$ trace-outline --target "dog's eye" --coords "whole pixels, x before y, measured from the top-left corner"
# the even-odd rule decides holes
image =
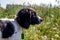
[[[32,12],[32,14],[36,16],[36,12]]]

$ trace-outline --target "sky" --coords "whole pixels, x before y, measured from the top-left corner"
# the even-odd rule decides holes
[[[54,0],[0,0],[1,7],[6,8],[6,5],[9,4],[23,4],[25,1],[25,3],[27,6],[29,1],[30,4],[35,4],[40,5],[41,3],[46,4],[50,4],[51,3],[53,5],[58,5],[56,1]]]

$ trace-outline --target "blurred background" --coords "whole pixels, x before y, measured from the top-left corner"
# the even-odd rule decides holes
[[[43,18],[43,22],[42,23],[38,25],[33,25],[35,26],[31,25],[29,26],[32,26],[28,29],[26,30],[25,28],[23,31],[25,35],[25,36],[24,40],[60,40],[60,0],[0,0],[0,18],[14,18],[15,14],[22,8],[28,8],[26,7],[31,8],[32,8],[36,10],[37,14],[38,15]]]

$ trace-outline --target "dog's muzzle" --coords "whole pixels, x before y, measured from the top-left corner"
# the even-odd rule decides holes
[[[42,18],[38,16],[38,19],[39,23],[43,21],[43,19]]]
[[[34,16],[36,17],[32,17],[31,23],[32,25],[39,24],[44,20],[40,17],[38,16]]]

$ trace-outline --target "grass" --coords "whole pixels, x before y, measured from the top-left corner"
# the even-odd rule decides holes
[[[33,26],[31,25],[30,29],[26,30],[25,35],[25,40],[60,40],[60,10],[59,12],[60,8],[44,8],[46,9],[42,8],[41,9],[37,9],[36,11],[40,17],[41,16],[43,18],[43,22],[41,24]]]
[[[24,40],[60,40],[60,8],[56,7],[52,8],[42,7],[35,7],[37,8],[32,7],[36,10],[37,14],[37,15],[41,16],[43,18],[43,22],[41,24],[37,25],[30,25],[30,28],[26,30],[26,29],[23,30],[25,35],[25,36]],[[10,18],[14,18],[15,13],[17,13],[19,9],[23,8],[20,6],[12,6],[11,8],[11,5],[8,5],[6,9],[1,9],[0,12],[0,18],[2,18],[3,16],[3,18],[7,17]]]

